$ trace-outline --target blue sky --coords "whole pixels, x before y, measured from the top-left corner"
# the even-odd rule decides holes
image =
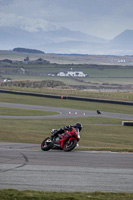
[[[117,35],[123,31],[127,29],[133,29],[133,0],[0,0],[0,26],[11,26],[18,27],[22,29],[34,32],[42,29],[45,31],[52,30],[63,27],[76,31],[80,31],[86,33],[97,36],[107,39],[113,39]]]

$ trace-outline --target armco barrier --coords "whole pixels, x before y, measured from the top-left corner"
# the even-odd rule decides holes
[[[44,94],[34,93],[26,92],[16,91],[4,90],[0,90],[1,93],[7,93],[11,94],[24,95],[33,96],[44,97],[55,98],[59,98],[60,100],[61,96],[55,95]]]
[[[97,99],[92,98],[94,99],[90,98],[74,97],[71,97],[67,96],[69,97],[66,96],[66,99],[76,100],[87,101],[94,102],[109,103],[116,104],[129,105],[133,105],[133,102],[129,102],[119,101],[112,100],[98,99]]]
[[[64,99],[74,100],[85,101],[95,102],[108,103],[114,104],[129,105],[133,105],[133,102],[118,101],[112,100],[99,99],[91,98],[80,97],[64,96],[56,95],[44,94],[34,93],[26,92],[16,91],[4,90],[0,90],[1,93],[7,93],[11,94],[26,95],[32,96],[45,97],[51,98]]]

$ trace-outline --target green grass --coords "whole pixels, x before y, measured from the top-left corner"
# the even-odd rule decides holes
[[[86,199],[91,200],[132,200],[133,198],[133,193],[113,193],[95,192],[91,193],[85,192],[71,192],[67,193],[63,192],[49,192],[33,191],[29,190],[21,191],[10,189],[3,189],[5,190],[0,190],[0,194],[1,200],[88,200]]]
[[[1,115],[6,116],[6,115],[9,116],[45,116],[59,114],[56,112],[47,111],[43,111],[28,109],[24,109],[14,108],[4,107],[0,107],[0,115],[3,116]]]
[[[79,101],[63,99],[57,99],[49,98],[39,97],[20,95],[8,94],[4,93],[0,93],[0,102],[18,103],[22,104],[35,105],[45,106],[58,107],[71,108],[85,110],[92,110],[96,111],[98,109],[102,111],[103,112],[110,112],[128,114],[133,114],[133,107],[131,106],[126,105],[122,105],[103,103],[93,102]]]
[[[79,141],[80,146],[86,146],[90,148],[102,148],[119,150],[126,150],[128,149],[133,150],[133,140],[132,127],[125,127],[121,125],[121,120],[117,119],[103,118],[93,117],[95,118],[91,118],[65,119],[30,119],[26,120],[22,119],[1,119],[0,122],[0,142],[13,142],[18,143],[16,142],[27,143],[36,143],[40,144],[44,138],[45,138],[51,134],[50,132],[52,128],[56,128],[54,129],[60,128],[68,124],[74,124],[78,121],[82,123],[83,124],[83,128],[81,132],[81,138],[80,143]]]
[[[83,128],[81,134],[80,146],[84,146],[90,148],[108,150],[113,150],[113,149],[117,151],[122,150],[128,150],[133,151],[133,127],[122,126],[122,121],[125,120],[118,119],[99,117],[84,117],[80,118],[52,119],[0,119],[0,142],[11,142],[32,143],[36,143],[40,144],[44,138],[50,135],[50,131],[54,128],[57,129],[69,124],[75,124],[77,121],[83,123]],[[0,93],[0,101],[3,102],[17,103],[37,105],[59,107],[74,108],[86,110],[96,110],[98,107],[101,111],[121,113],[133,114],[133,107],[131,106],[116,105],[112,104],[98,103],[66,100],[49,98],[36,97],[17,95]],[[25,111],[30,112],[24,109],[24,115],[26,115]],[[11,109],[15,113],[19,111],[14,111]]]
[[[38,93],[49,94],[53,94],[67,96],[76,96],[80,97],[97,98],[114,100],[127,101],[133,101],[133,92],[101,92],[87,91],[72,89],[65,89],[47,88],[31,88],[13,87],[4,87],[0,86],[0,89],[9,90],[21,91],[30,92]],[[68,82],[70,82],[69,78],[68,77]],[[42,80],[44,80],[43,78]]]
[[[112,67],[108,67],[104,68],[103,66],[103,69],[99,67],[95,68],[96,67],[92,68],[94,67],[90,68],[85,68],[83,66],[83,70],[84,69],[85,73],[90,74],[91,79],[92,78],[94,77],[97,78],[99,77],[103,78],[101,77],[106,78],[104,77],[113,78],[111,77],[116,78],[120,78],[124,77],[126,78],[133,77],[133,70],[132,68],[124,67],[119,68],[121,67],[114,68],[112,65]]]

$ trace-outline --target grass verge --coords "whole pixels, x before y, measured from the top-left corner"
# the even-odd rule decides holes
[[[3,116],[1,115],[6,116],[6,115],[9,116],[45,116],[58,114],[57,112],[45,111],[41,111],[29,109],[24,109],[14,108],[4,107],[0,107],[0,115]]]
[[[30,109],[16,108],[0,107],[0,115],[6,116],[4,115],[11,116],[42,116],[55,115],[59,113],[55,112],[47,111],[34,110]]]
[[[70,108],[74,109],[89,110],[94,110],[96,111],[98,109],[102,111],[100,112],[110,112],[128,114],[133,114],[133,106],[125,105],[120,105],[104,103],[94,102],[79,101],[75,100],[59,99],[48,98],[42,97],[38,97],[22,95],[8,94],[4,93],[0,93],[0,100],[1,102],[26,104],[31,105],[47,106],[56,107]]]
[[[122,126],[122,120],[118,119],[99,117],[84,117],[80,118],[55,119],[5,119],[0,119],[0,142],[33,143],[40,144],[44,138],[50,135],[51,128],[57,129],[69,124],[74,124],[77,122],[83,123],[83,128],[81,134],[81,139],[79,143],[80,146],[84,146],[91,150],[95,149],[104,150],[111,150],[117,151],[121,150],[132,151],[133,147],[133,131],[131,126]],[[17,103],[47,106],[58,107],[74,108],[86,110],[95,110],[98,108],[102,111],[110,112],[121,113],[133,114],[133,110],[132,106],[121,105],[117,105],[101,103],[87,102],[64,100],[59,99],[35,97],[18,95],[8,94],[0,94],[0,98],[1,102]]]
[[[45,94],[50,94],[57,95],[68,96],[85,97],[91,98],[106,99],[112,100],[129,101],[133,101],[133,92],[122,92],[116,91],[118,92],[114,92],[94,91],[87,91],[76,89],[69,89],[47,88],[33,88],[15,87],[7,87],[9,86],[4,87],[0,86],[0,89],[7,90],[21,91],[26,92],[40,93]],[[70,80],[67,81],[70,83]]]
[[[125,149],[129,150],[132,149],[133,140],[132,127],[125,127],[121,125],[121,120],[117,119],[107,118],[95,117],[91,118],[89,117],[87,118],[78,118],[70,119],[72,118],[64,119],[9,119],[1,119],[0,122],[0,142],[4,142],[27,143],[33,143],[40,144],[44,138],[45,138],[51,134],[50,132],[52,128],[58,129],[66,125],[67,124],[75,124],[77,121],[82,123],[83,124],[83,128],[81,132],[81,139],[79,143],[80,146],[84,146],[88,148],[90,148],[90,150],[98,148],[109,150],[113,149],[119,151],[117,150]]]
[[[84,200],[88,199],[89,200],[126,200],[132,200],[133,198],[133,193],[113,193],[95,192],[91,193],[85,192],[71,192],[67,193],[63,192],[49,192],[33,191],[29,190],[21,191],[10,189],[2,189],[4,190],[0,190],[0,194],[1,200],[82,200],[80,199]]]

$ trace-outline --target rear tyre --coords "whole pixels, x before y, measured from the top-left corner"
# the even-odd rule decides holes
[[[77,140],[73,140],[69,141],[69,140],[65,142],[63,146],[63,150],[65,151],[69,151],[73,150],[76,146],[77,144]]]
[[[51,137],[47,137],[41,144],[41,148],[43,151],[47,151],[53,147],[54,145],[50,138]]]

